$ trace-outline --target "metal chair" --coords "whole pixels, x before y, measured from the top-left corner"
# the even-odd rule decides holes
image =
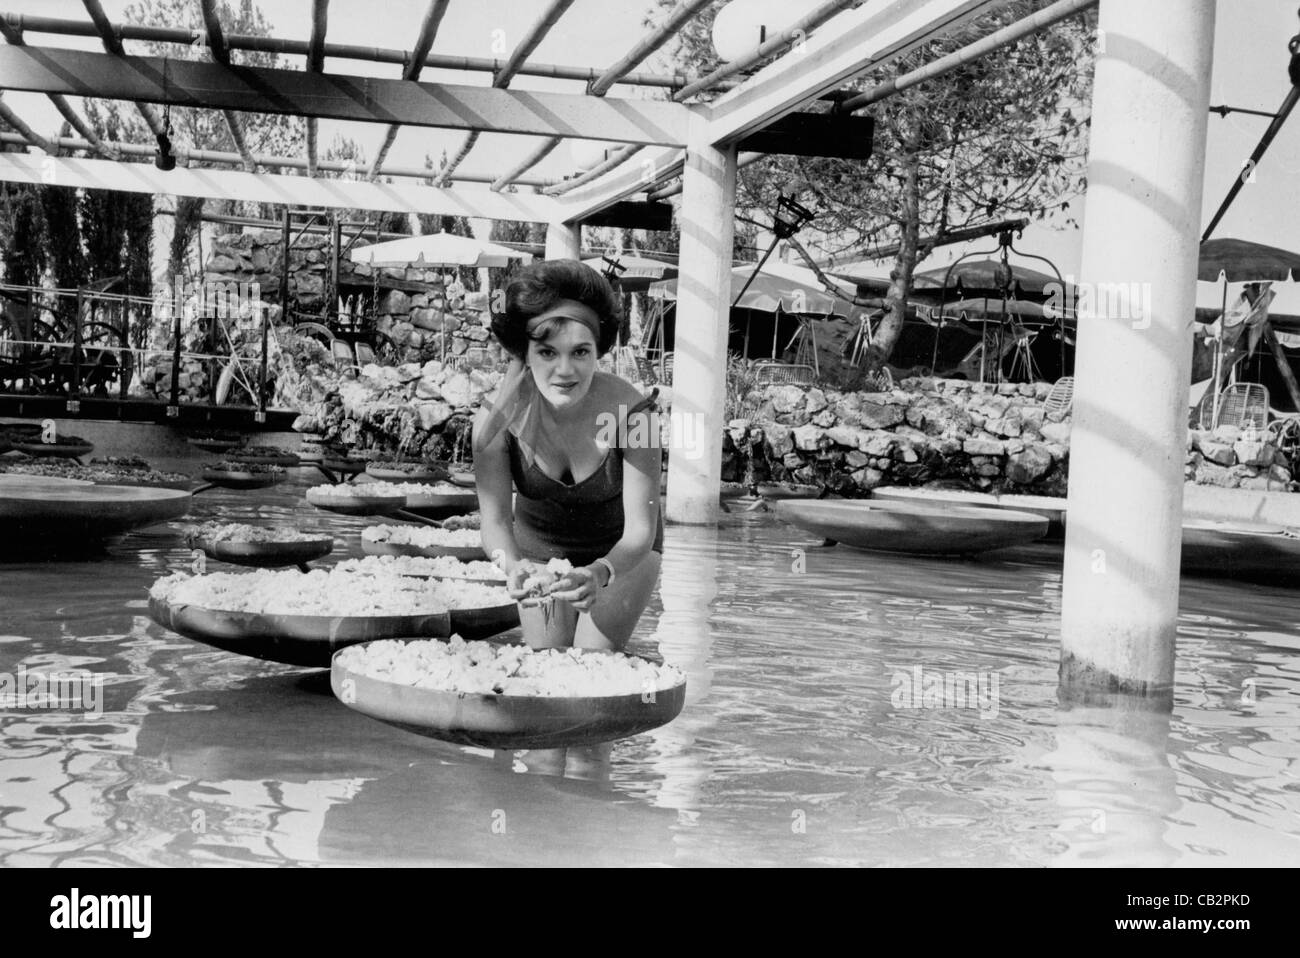
[[[1069,413],[1072,407],[1074,377],[1066,376],[1058,380],[1052,387],[1044,403],[1044,407],[1047,413],[1059,412],[1064,415]]]
[[[769,360],[763,360],[755,363],[755,385],[759,387],[780,384],[811,386],[815,380],[816,372],[812,366],[804,364],[790,364]]]
[[[1261,384],[1239,382],[1228,386],[1220,392],[1218,407],[1214,409],[1213,391],[1208,391],[1201,404],[1201,429],[1213,429],[1226,424],[1242,429],[1251,426],[1260,431],[1267,429],[1269,412],[1269,390]],[[1207,405],[1212,411],[1207,420]]]

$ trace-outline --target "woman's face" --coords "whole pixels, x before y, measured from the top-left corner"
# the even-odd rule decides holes
[[[530,341],[527,361],[536,386],[543,397],[558,409],[572,408],[586,396],[597,368],[597,344],[592,332],[584,323],[572,320],[560,320],[544,341]]]

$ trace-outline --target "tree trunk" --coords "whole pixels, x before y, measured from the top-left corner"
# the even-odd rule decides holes
[[[884,315],[877,329],[872,346],[867,350],[866,361],[867,371],[874,373],[890,359],[906,318],[907,295],[911,288],[912,277],[917,260],[920,229],[920,203],[919,156],[911,152],[905,159],[902,204],[903,212],[902,233],[891,276],[892,283],[884,302]]]

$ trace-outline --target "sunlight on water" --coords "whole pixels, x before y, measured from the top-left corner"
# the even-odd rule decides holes
[[[378,864],[1279,865],[1300,862],[1300,631],[1294,593],[1251,585],[1188,579],[1184,585],[1174,714],[1059,708],[1056,693],[1060,568],[1051,548],[1037,547],[975,562],[881,556],[822,546],[768,514],[726,516],[720,529],[668,528],[662,587],[633,642],[636,651],[656,651],[688,673],[686,709],[671,725],[615,744],[609,762],[582,779],[521,774],[487,752],[446,745],[369,720],[333,699],[325,674],[234,656],[165,632],[147,618],[146,589],[154,579],[190,563],[176,523],[120,539],[103,558],[55,564],[0,564],[0,668],[87,669],[103,677],[102,714],[35,709],[0,711],[0,864]],[[357,534],[369,522],[314,511],[300,496],[316,480],[302,476],[290,484],[256,494],[213,491],[197,497],[193,519],[291,523],[336,535],[334,561],[361,554]]]

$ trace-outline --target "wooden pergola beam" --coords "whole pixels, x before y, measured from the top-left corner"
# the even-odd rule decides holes
[[[230,52],[225,41],[215,0],[199,0],[205,27],[203,40],[211,58],[215,62],[226,66],[230,66]],[[239,118],[232,110],[224,109],[221,112],[233,142],[246,170],[250,173],[256,169],[245,140]]]
[[[115,56],[125,55],[120,36],[114,26],[109,20],[98,0],[83,0],[83,4],[106,51]],[[163,125],[147,103],[136,102],[136,107],[150,129],[155,136],[163,136],[166,132]]]
[[[499,89],[505,89],[549,31],[573,3],[575,0],[552,0],[547,9],[515,48],[506,62],[495,74],[492,85]]]
[[[313,0],[312,13],[312,29],[306,59],[306,68],[309,73],[323,73],[325,39],[328,21],[328,0]],[[315,178],[318,174],[317,117],[309,116],[306,121],[307,168],[308,176]]]
[[[788,53],[709,105],[709,136],[714,143],[732,142],[769,124],[773,120],[834,89],[865,70],[882,67],[980,16],[1006,5],[1011,0],[917,0],[911,3],[887,2],[869,2],[838,17],[834,31],[823,31],[808,38],[801,49]]]
[[[236,153],[189,148],[177,148],[177,155],[198,162],[243,166],[243,159]],[[274,169],[289,169],[308,170],[308,160],[297,157],[286,157],[252,153],[253,162],[258,166]],[[157,151],[153,144],[105,142],[105,146],[114,158],[122,156],[152,159]],[[87,140],[60,136],[43,138],[52,146],[52,153],[68,150],[90,151],[94,146]],[[424,168],[387,166],[380,171],[382,175],[429,181],[435,173]],[[327,160],[316,163],[319,172],[354,173],[354,164],[341,160]],[[492,183],[498,176],[491,174],[466,174],[450,178],[455,182],[478,183]],[[32,142],[18,133],[0,133],[0,143],[27,145]],[[531,178],[518,181],[521,185],[543,187],[554,185],[554,180],[542,178]]]
[[[652,185],[671,176],[680,175],[683,169],[685,157],[682,149],[669,148],[643,151],[635,168],[625,169],[574,189],[563,197],[563,217],[564,222],[577,222],[631,195],[648,190]]]
[[[48,98],[68,123],[101,155],[110,159],[116,158],[115,152],[106,146],[90,126],[71,106],[63,95],[49,94]],[[0,18],[0,33],[8,43],[18,46],[26,44],[22,30],[10,25],[7,20]]]
[[[0,19],[16,30],[65,36],[97,36],[93,23],[35,15],[8,13],[0,15]],[[227,34],[225,40],[228,48],[278,54],[288,56],[311,56],[311,41],[240,34]],[[409,52],[399,48],[384,48],[326,42],[321,49],[322,57],[404,65],[409,61]],[[121,39],[177,44],[186,47],[193,45],[194,33],[186,29],[125,23],[108,24],[114,35]],[[506,62],[500,59],[431,54],[424,61],[425,68],[496,73],[501,70]],[[527,62],[517,70],[517,74],[573,80],[588,83],[598,79],[601,71],[588,67]],[[661,88],[678,88],[687,82],[684,76],[638,72],[624,75],[618,83]]]
[[[854,0],[829,0],[793,24],[787,31],[760,44],[750,52],[731,62],[724,64],[708,74],[691,82],[673,95],[673,100],[682,101],[701,92],[715,88],[722,81],[750,69],[792,45],[851,4]]]
[[[430,0],[415,44],[410,57],[403,69],[402,78],[409,81],[417,80],[437,34],[438,29],[448,6],[449,0]],[[391,124],[372,162],[367,177],[373,180],[377,175],[401,127],[397,124]]]
[[[588,84],[588,94],[598,96],[604,95],[613,84],[619,81],[678,32],[690,20],[714,0],[681,0],[657,27],[621,58],[601,73],[599,77]]]
[[[48,139],[35,132],[24,120],[15,113],[3,99],[3,91],[0,91],[0,119],[13,128],[25,143],[36,146],[47,154],[54,154],[57,149]]]
[[[555,199],[531,193],[505,193],[473,188],[446,189],[410,184],[392,184],[228,170],[180,167],[164,173],[151,164],[45,156],[27,153],[0,153],[0,180],[39,185],[52,177],[62,186],[155,194],[166,193],[223,200],[235,196],[247,201],[313,208],[361,209],[538,222],[553,222],[564,212]]]
[[[603,96],[609,88],[659,48],[692,17],[714,0],[682,0],[654,30],[631,50],[588,84],[588,95]],[[493,183],[492,189],[500,189],[534,165],[551,152],[562,142],[562,138],[556,137],[543,144],[512,171],[511,179],[503,179]],[[592,175],[576,179],[570,188],[580,185],[619,164],[606,162]],[[631,153],[625,153],[618,162],[623,162]]]
[[[310,116],[322,118],[537,135],[554,135],[652,145],[678,145],[684,140],[687,118],[698,109],[662,101],[598,98],[581,95],[416,82],[246,66],[227,67],[205,62],[103,54],[78,50],[0,46],[0,73],[9,89],[171,104],[189,107]]]
[[[494,180],[490,185],[490,189],[498,191],[515,182],[517,178],[533,166],[556,148],[562,140],[558,138],[550,138],[541,144],[514,167]]]

